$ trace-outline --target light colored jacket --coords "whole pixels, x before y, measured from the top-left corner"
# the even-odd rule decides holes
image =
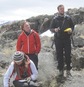
[[[10,83],[10,78],[14,79],[12,80],[14,81],[17,75],[16,71],[15,73],[14,70],[14,62],[12,62],[9,67],[5,74],[4,73],[4,77],[3,81],[4,87],[9,87]],[[30,76],[32,80],[36,80],[38,75],[38,72],[33,62],[30,60],[30,64],[31,72],[32,72],[31,76]]]

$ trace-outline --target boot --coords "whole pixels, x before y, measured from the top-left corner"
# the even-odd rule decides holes
[[[64,78],[64,70],[59,70],[59,73],[57,77],[56,78],[57,82],[64,83],[65,79]]]

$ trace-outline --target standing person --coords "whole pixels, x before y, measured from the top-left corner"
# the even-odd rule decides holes
[[[38,53],[40,52],[41,46],[40,38],[37,32],[36,32],[32,29],[31,28],[28,22],[27,21],[23,21],[22,25],[21,26],[22,32],[19,36],[18,38],[16,47],[17,51],[21,51],[25,53],[25,54],[29,56],[29,57],[34,63],[37,69],[38,69]]]
[[[50,26],[50,19],[46,17],[45,19],[44,17],[44,20],[40,27],[40,31],[39,32],[40,34],[48,30],[50,28],[49,24]]]
[[[16,51],[13,56],[13,61],[11,63],[4,76],[4,87],[10,87],[10,79],[12,78],[14,86],[15,87],[35,87],[37,86],[33,86],[35,85],[31,83],[35,83],[32,81],[35,81],[37,78],[38,72],[34,64],[29,58],[29,57],[22,52],[18,51]]]
[[[55,40],[56,54],[57,52],[58,67],[57,67],[59,70],[59,76],[63,76],[64,74],[64,61],[66,65],[66,75],[69,76],[71,75],[70,71],[72,67],[71,66],[71,41],[70,37],[74,28],[74,25],[72,19],[71,20],[70,16],[66,15],[64,11],[64,5],[59,5],[57,8],[58,11],[58,15],[54,17],[51,23],[50,28],[51,32],[52,32],[56,33],[54,35]]]

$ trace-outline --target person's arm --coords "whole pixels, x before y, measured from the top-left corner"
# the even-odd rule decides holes
[[[36,68],[34,63],[30,60],[30,66],[32,74],[31,77],[32,80],[36,80],[38,76],[38,72]]]
[[[58,32],[60,30],[58,26],[57,28],[56,17],[54,17],[51,22],[50,27],[50,31],[54,33]]]
[[[55,19],[52,19],[50,26],[50,31],[54,33],[55,33]]]
[[[36,50],[36,54],[38,54],[40,52],[41,48],[41,43],[39,35],[36,31],[34,34],[35,34],[34,38],[35,36],[34,40],[35,39]]]
[[[74,24],[71,18],[71,24],[72,32],[74,29]]]
[[[69,24],[70,30],[66,33],[71,34],[72,34],[72,33],[74,29],[74,25],[72,20],[69,16]]]
[[[4,77],[3,81],[4,87],[9,87],[10,83],[9,85],[10,82],[9,81],[11,77],[11,76],[13,73],[14,67],[14,63],[12,62],[11,64],[4,75]]]
[[[21,48],[22,47],[21,43],[22,45],[21,40],[21,35],[19,35],[16,46],[16,50],[19,51],[21,51]]]
[[[74,24],[71,18],[70,19],[70,26],[73,32],[74,28]]]

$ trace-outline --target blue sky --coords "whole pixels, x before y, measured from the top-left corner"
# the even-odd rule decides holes
[[[0,21],[3,20],[20,20],[29,18],[33,16],[44,15],[46,14],[51,15],[55,13],[56,11],[57,13],[57,11],[56,7],[60,4],[66,5],[65,6],[65,10],[67,10],[69,8],[75,8],[84,7],[84,0],[0,0]]]

